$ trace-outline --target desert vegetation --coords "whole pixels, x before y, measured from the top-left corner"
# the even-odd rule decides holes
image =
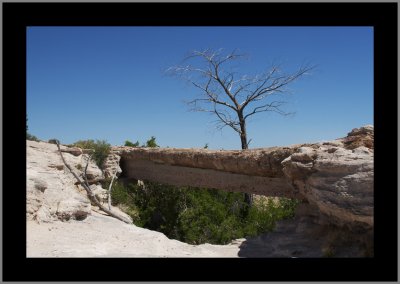
[[[156,139],[156,137],[155,136],[151,136],[146,142],[147,143],[142,144],[141,148],[142,147],[153,147],[151,148],[157,147],[161,147],[157,144]],[[124,146],[135,147],[141,147],[138,145],[140,145],[139,141],[137,141],[134,143],[129,140],[126,140]]]
[[[294,217],[294,211],[298,201],[290,199],[257,198],[252,206],[248,205],[242,193],[191,187],[178,187],[150,182],[139,184],[130,183],[125,185],[121,181],[113,184],[112,197],[113,205],[119,207],[132,217],[135,225],[153,230],[160,231],[170,238],[193,244],[209,243],[214,244],[226,244],[234,239],[252,236],[265,232],[273,230],[277,220]]]
[[[111,198],[113,206],[118,206],[132,218],[135,225],[164,233],[167,237],[193,244],[209,243],[214,244],[226,244],[235,239],[245,237],[254,236],[273,229],[277,220],[285,218],[291,218],[298,201],[289,199],[275,199],[259,197],[254,204],[249,205],[244,194],[237,192],[229,192],[213,189],[190,187],[179,187],[151,182],[139,183],[125,183],[118,181],[112,184]],[[84,149],[92,150],[92,159],[101,169],[111,148],[110,144],[103,140],[93,140],[80,140],[70,145]],[[154,135],[140,147],[159,147]],[[135,144],[126,139],[124,146],[139,147],[139,140]],[[110,188],[111,178],[103,183],[103,188]]]
[[[78,147],[83,149],[92,150],[92,158],[95,162],[97,166],[101,169],[103,168],[104,161],[105,161],[111,149],[111,145],[105,140],[94,140],[90,139],[88,140],[80,140],[76,142],[69,146],[71,146]]]
[[[37,137],[33,135],[28,132],[28,118],[26,118],[26,139],[29,140],[38,142],[40,141]]]

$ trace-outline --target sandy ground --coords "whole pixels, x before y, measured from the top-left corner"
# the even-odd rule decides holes
[[[196,246],[187,244],[176,240],[168,239],[164,234],[146,229],[127,224],[115,219],[93,211],[91,216],[82,221],[73,220],[66,222],[59,221],[50,223],[44,223],[38,224],[33,221],[27,221],[27,257],[238,257],[240,240],[232,242],[230,245],[215,245],[205,244]]]

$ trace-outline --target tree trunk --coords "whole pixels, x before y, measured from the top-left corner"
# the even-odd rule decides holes
[[[242,149],[248,149],[246,134],[240,134],[241,144]]]
[[[240,135],[242,150],[248,149],[248,145],[246,127],[246,122],[241,113],[238,113],[238,114],[240,125],[241,132]],[[244,193],[244,201],[251,207],[253,203],[253,194],[249,193]]]
[[[242,149],[248,149],[247,137],[246,126],[246,122],[244,118],[242,113],[239,112],[238,114],[240,126],[240,133],[241,145]]]

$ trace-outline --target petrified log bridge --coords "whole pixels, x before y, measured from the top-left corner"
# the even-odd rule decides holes
[[[120,164],[125,177],[153,181],[180,186],[193,186],[252,193],[269,196],[300,197],[298,193],[286,178],[282,170],[281,162],[293,153],[294,149],[288,148],[239,151],[215,151],[203,149],[179,149],[163,148],[159,149],[149,148],[135,148],[133,149],[126,149],[122,152]]]
[[[351,130],[347,137],[328,142],[269,148],[231,151],[222,150],[218,151],[202,149],[147,148],[113,147],[113,154],[108,157],[105,174],[111,176],[119,165],[122,170],[121,178],[140,179],[181,186],[189,186],[213,188],[225,190],[245,192],[269,196],[281,196],[302,199],[315,206],[332,222],[338,224],[356,224],[371,228],[373,224],[373,125]]]

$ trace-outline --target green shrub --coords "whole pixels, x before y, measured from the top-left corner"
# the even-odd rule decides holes
[[[36,136],[32,135],[28,132],[28,119],[26,116],[26,139],[29,140],[38,142],[40,141]]]
[[[127,140],[126,139],[124,146],[135,147],[139,147],[139,141],[135,142],[137,143],[132,143],[131,141]]]
[[[242,229],[242,223],[245,218],[243,209],[246,205],[243,201],[243,196],[239,193],[226,192],[218,190],[187,188],[184,192],[187,197],[187,203],[188,209],[181,213],[179,217],[179,225],[181,236],[181,240],[188,243],[197,244],[208,242],[208,243],[223,244],[227,243],[233,239],[242,237],[244,233]]]
[[[127,186],[117,183],[112,192],[113,204],[125,204],[134,215],[135,225],[162,232],[170,238],[193,244],[209,243],[216,244],[225,244],[237,238],[254,236],[273,229],[277,220],[293,216],[297,201],[285,199],[277,203],[270,199],[260,202],[249,208],[244,199],[243,193],[237,193],[218,190],[189,187],[177,187],[147,182],[144,187],[131,184]]]
[[[119,181],[115,181],[113,184],[111,194],[111,201],[113,206],[117,206],[120,205],[120,208],[126,213],[131,216],[135,223],[139,223],[139,215],[138,210],[135,204],[135,193],[136,187],[132,185],[125,186]],[[102,183],[103,188],[108,188],[111,181],[111,178]]]
[[[119,204],[134,204],[134,192],[129,188],[131,187],[125,187],[121,182],[117,181],[113,183],[111,195],[112,197],[112,204],[116,205]],[[108,185],[105,187],[108,188]]]
[[[146,141],[146,145],[143,145],[143,147],[159,147],[161,146],[157,145],[156,140],[157,139],[153,136],[152,135],[150,139]]]
[[[49,138],[48,143],[55,144],[56,144],[60,142],[56,139],[50,139]]]
[[[104,162],[109,154],[111,149],[111,145],[104,140],[96,140],[96,141],[89,139],[91,140],[80,140],[71,145],[84,149],[90,149],[94,150],[92,157],[92,158],[100,169],[103,169],[103,166]]]
[[[26,139],[29,140],[33,141],[40,142],[40,141],[36,136],[32,135],[27,132],[26,133]]]

